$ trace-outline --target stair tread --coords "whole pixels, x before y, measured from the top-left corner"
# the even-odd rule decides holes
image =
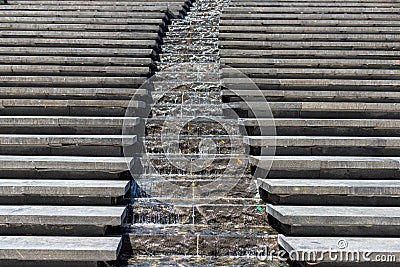
[[[42,196],[80,196],[103,197],[115,196],[114,197],[124,196],[129,189],[129,181],[122,181],[114,180],[110,181],[104,180],[59,180],[55,179],[51,180],[13,179],[0,179],[0,196],[11,196],[22,195],[39,194]]]
[[[102,225],[106,226],[111,225],[111,226],[120,225],[123,218],[124,217],[125,207],[107,206],[109,207],[93,206],[52,206],[38,205],[40,206],[26,205],[11,206],[0,206],[0,222],[11,225],[16,224],[31,225],[35,224],[46,225]]]
[[[293,127],[366,127],[386,129],[394,128],[398,128],[400,124],[400,120],[394,119],[338,119],[334,119],[294,118],[241,118],[239,121],[243,124],[249,126],[270,126],[274,125],[278,127],[288,126]]]
[[[121,244],[121,237],[83,237],[49,236],[0,236],[0,259],[27,260],[44,260],[79,261],[105,261],[116,260]]]
[[[266,212],[284,224],[300,226],[332,226],[361,225],[359,226],[372,225],[377,226],[400,225],[400,207],[365,207],[343,206],[284,206],[267,204],[266,208]]]
[[[298,146],[338,146],[349,147],[362,146],[385,147],[400,147],[400,137],[364,137],[330,136],[246,136],[244,138],[244,142],[252,146],[266,146],[270,145],[295,147]]]
[[[326,195],[347,195],[370,196],[398,196],[400,193],[400,185],[398,180],[367,180],[325,179],[258,179],[259,186],[271,194],[294,194]]]
[[[348,237],[344,238],[336,237],[292,237],[283,235],[279,235],[278,240],[279,244],[298,261],[306,261],[306,257],[313,252],[318,252],[318,255],[322,255],[322,258],[318,256],[319,261],[323,260],[325,262],[347,262],[349,261],[343,258],[329,257],[328,253],[324,253],[327,251],[343,251],[343,253],[350,252],[358,252],[362,253],[369,252],[371,257],[366,258],[361,256],[360,257],[361,262],[371,261],[372,258],[377,255],[394,255],[393,259],[394,259],[396,263],[399,262],[400,250],[400,238],[388,238],[366,237]]]
[[[128,166],[127,163],[132,159],[121,157],[101,157],[79,156],[22,156],[20,155],[16,156],[0,155],[0,169],[5,170],[28,170],[32,171],[49,170],[57,170],[61,171],[65,170],[78,171],[97,171],[118,172],[122,172],[128,170]]]

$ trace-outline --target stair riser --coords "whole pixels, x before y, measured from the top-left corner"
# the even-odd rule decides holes
[[[312,195],[308,194],[300,195],[278,195],[270,194],[264,190],[260,188],[260,195],[263,200],[268,203],[274,204],[287,205],[324,205],[347,206],[351,205],[358,206],[371,206],[394,207],[400,205],[400,197],[388,196],[360,196],[338,195]]]
[[[32,179],[76,179],[85,180],[89,179],[106,180],[127,180],[131,179],[130,171],[113,172],[91,171],[77,171],[55,170],[30,170],[22,171],[13,170],[15,171],[7,170],[0,170],[0,178],[9,179],[25,179],[28,177]]]
[[[275,151],[275,155],[280,156],[398,156],[400,153],[400,147],[390,147],[358,146],[328,146],[330,147],[316,145],[316,146],[295,147],[291,146],[284,147],[282,146],[277,146]],[[271,154],[271,149],[264,148],[258,147],[251,147],[251,155],[260,156],[267,156]]]
[[[120,117],[124,117],[127,111],[127,108],[123,107],[72,107],[65,106],[55,107],[48,106],[36,107],[31,106],[29,107],[16,107],[10,106],[8,107],[0,108],[0,116],[60,116],[99,116]],[[147,113],[146,109],[140,108],[134,108],[133,111],[129,111],[129,115],[140,117]]]
[[[396,137],[400,136],[400,130],[395,128],[387,129],[382,128],[364,127],[346,127],[344,126],[330,127],[284,127],[276,126],[276,134],[279,136],[375,136],[379,137],[390,136]],[[260,135],[260,130],[254,127],[247,127],[247,131],[249,135]],[[266,133],[270,133],[272,128],[268,127],[261,130],[261,132]]]
[[[80,206],[89,205],[94,205],[92,206],[101,205],[105,206],[114,205],[121,205],[125,204],[131,200],[123,197],[95,197],[73,196],[57,196],[35,195],[25,194],[22,196],[0,196],[0,205],[9,205],[11,202],[14,205],[23,205],[27,203],[34,205],[49,205],[50,203],[53,205],[82,205]]]
[[[354,119],[358,118],[363,119],[369,118],[376,119],[400,119],[400,113],[393,110],[381,111],[350,110],[336,111],[327,110],[313,111],[299,111],[281,110],[271,107],[272,115],[276,118],[343,118]],[[238,109],[234,109],[240,117],[247,118],[254,118],[254,113],[248,110]],[[266,106],[268,105],[266,102]],[[257,110],[254,111],[257,112]]]
[[[400,171],[396,169],[385,169],[387,170],[379,169],[366,168],[362,169],[332,169],[310,170],[293,170],[289,171],[277,170],[273,170],[273,169],[268,172],[264,170],[258,168],[255,174],[257,178],[288,178],[286,177],[295,178],[307,178],[312,179],[316,178],[347,179],[378,179],[396,179],[400,178]]]
[[[360,226],[362,225],[354,226],[347,225],[339,226],[300,226],[286,225],[281,223],[271,216],[269,214],[268,220],[273,228],[278,230],[281,233],[294,236],[336,236],[340,237],[347,236],[362,236],[385,237],[398,237],[400,228],[399,226],[392,226],[388,225],[382,226],[370,225]]]
[[[159,234],[140,234],[130,235],[124,240],[125,252],[126,254],[121,257],[128,257],[142,255],[190,255],[195,256],[199,255],[216,256],[237,256],[256,255],[258,250],[264,249],[267,246],[274,246],[275,242],[276,242],[274,236],[217,236],[188,233],[188,234],[167,235]],[[130,253],[128,252],[130,248]]]
[[[123,156],[123,152],[122,145],[116,146],[81,146],[75,145],[53,146],[55,147],[48,146],[44,146],[14,145],[0,145],[0,150],[2,155],[16,155],[14,154],[23,155],[56,155],[75,156],[114,156],[118,157]]]
[[[133,206],[133,223],[151,223],[174,224],[200,224],[204,225],[211,224],[226,224],[243,225],[266,226],[265,214],[257,210],[258,205],[248,205],[244,206],[240,205],[234,206],[235,205],[227,206],[215,205],[209,204],[211,205],[197,206],[192,207],[188,206],[153,206]]]
[[[0,234],[9,236],[16,235],[34,235],[57,236],[102,236],[107,233],[106,229],[105,227],[87,226],[60,225],[52,225],[50,224],[40,225],[18,224],[9,224],[0,228]]]

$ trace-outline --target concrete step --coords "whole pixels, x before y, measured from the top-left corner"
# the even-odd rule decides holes
[[[271,225],[278,227],[281,232],[288,235],[323,236],[396,236],[400,225],[400,207],[364,207],[344,206],[340,207],[336,206],[283,206],[268,204],[266,208]]]
[[[108,18],[84,17],[64,17],[60,16],[48,17],[40,17],[32,15],[31,16],[17,17],[0,17],[0,22],[5,23],[12,23],[14,26],[16,22],[17,23],[26,24],[31,23],[34,25],[38,25],[43,24],[48,26],[50,24],[83,24],[110,25],[158,25],[164,28],[167,18],[161,15],[160,14],[160,18],[126,18],[112,17]]]
[[[253,2],[233,2],[229,7],[338,7],[339,3],[334,1],[328,2],[319,2],[321,3],[313,2],[288,2],[284,1],[274,2],[270,1],[260,2],[255,1]],[[341,2],[339,7],[399,7],[399,4],[395,2],[389,3],[391,2],[386,2],[382,3],[378,2],[373,3],[369,2]]]
[[[270,132],[271,127],[276,127],[276,131],[277,135],[290,136],[304,135],[311,136],[315,135],[320,136],[393,136],[391,137],[399,136],[400,132],[398,130],[400,123],[400,121],[396,119],[342,119],[338,118],[334,119],[290,118],[265,118],[253,119],[240,119],[239,122],[247,127],[251,135],[260,135],[260,130],[266,129],[265,132]]]
[[[90,117],[68,116],[0,116],[0,133],[23,133],[27,134],[40,133],[45,133],[52,134],[56,133],[61,134],[71,134],[69,133],[78,134],[121,134],[121,130],[124,122],[132,126],[140,125],[140,119],[136,117]]]
[[[133,169],[134,159],[121,157],[106,157],[72,156],[18,156],[0,155],[0,178],[23,178],[30,177],[34,179],[87,179],[87,177],[97,177],[97,179],[120,179],[126,176],[126,174],[129,170],[128,166]]]
[[[273,49],[271,50],[280,49],[310,49],[321,50],[340,49],[347,50],[351,49],[358,50],[399,50],[400,46],[399,42],[385,41],[380,42],[356,41],[350,41],[344,42],[339,39],[323,41],[325,40],[321,40],[309,41],[308,42],[306,38],[304,41],[293,40],[271,41],[267,40],[263,41],[255,40],[236,40],[232,41],[228,40],[221,40],[219,44],[220,48],[229,49],[253,49],[255,50],[264,48]]]
[[[11,16],[18,17],[50,17],[83,18],[114,18],[117,16],[120,18],[136,18],[153,19],[157,19],[161,20],[167,17],[166,16],[165,9],[156,12],[152,12],[128,11],[117,11],[113,12],[103,11],[95,12],[97,11],[57,11],[35,10],[31,11],[27,10],[20,10],[0,10],[0,17],[7,17]]]
[[[281,49],[282,50],[274,49],[254,49],[242,47],[238,47],[235,49],[230,48],[228,49],[221,49],[220,54],[221,52],[222,59],[229,57],[247,58],[256,58],[253,60],[260,60],[260,58],[266,58],[267,60],[271,58],[279,58],[288,57],[292,59],[297,58],[327,58],[335,60],[340,58],[341,59],[394,59],[400,55],[400,51],[377,49],[372,52],[367,50],[354,49],[350,50],[341,50],[337,47],[333,48],[319,50],[317,46],[309,49],[304,48],[295,50]]]
[[[250,7],[227,7],[223,12],[230,13],[237,13],[241,14],[246,13],[255,13],[260,14],[267,13],[294,13],[311,14],[315,13],[332,14],[354,14],[377,13],[386,13],[391,14],[400,12],[400,8],[398,7],[393,8],[381,7],[355,7],[350,9],[346,7],[336,7],[338,6],[331,7],[327,6],[317,7],[254,7]]]
[[[78,86],[87,87],[121,87],[138,88],[146,79],[146,77],[123,77],[85,76],[67,76],[26,76],[23,75],[19,76],[0,76],[0,85],[4,87],[5,86],[22,86],[39,87],[44,86],[55,87],[59,86],[60,87],[80,87]]]
[[[123,201],[130,189],[130,181],[104,180],[52,180],[12,179],[0,179],[0,204],[5,205],[12,203],[15,205],[47,205],[51,204],[64,205],[109,205],[122,204]]]
[[[399,154],[400,144],[400,137],[355,137],[323,136],[248,136],[244,138],[244,142],[252,147],[251,154],[258,156],[267,156],[271,146],[276,148],[275,155],[301,155],[305,156],[308,155],[321,156],[325,155],[362,156],[395,156]]]
[[[357,27],[364,26],[368,27],[373,26],[382,27],[386,26],[391,27],[395,27],[400,26],[400,21],[382,20],[336,20],[332,19],[322,20],[324,19],[316,20],[303,20],[305,19],[293,20],[277,19],[271,20],[264,19],[244,20],[237,20],[223,19],[220,23],[221,26],[258,26],[271,25],[269,26],[280,25],[315,26],[320,27],[324,26],[345,27]],[[370,4],[374,5],[379,4],[376,2]],[[336,2],[333,4],[338,5],[338,3]]]
[[[307,70],[307,72],[311,74],[315,73],[316,68],[322,72],[328,72],[328,70],[337,71],[339,75],[345,70],[337,70],[340,69],[346,69],[346,74],[352,72],[373,71],[370,69],[384,67],[386,71],[389,69],[400,68],[400,63],[396,60],[368,59],[337,59],[333,58],[327,59],[303,58],[256,58],[251,60],[247,57],[241,58],[228,58],[226,57],[221,59],[221,63],[226,64],[235,68],[239,68],[239,70],[246,74],[261,74],[263,70],[267,75],[274,69],[270,69],[267,67],[272,67],[276,68],[276,72],[279,73],[283,70],[286,71],[286,69],[279,69],[282,68],[298,68],[302,67],[308,69],[294,69],[292,74]]]
[[[0,206],[0,221],[5,227],[0,227],[0,233],[4,235],[20,235],[24,234],[35,235],[74,235],[85,236],[104,235],[108,227],[118,227],[123,224],[125,224],[126,210],[125,206],[119,207],[80,206],[43,206],[20,205],[16,206]]]
[[[285,78],[277,79],[277,76],[272,78],[253,78],[252,80],[261,90],[270,89],[306,89],[343,90],[366,90],[375,91],[378,89],[394,91],[400,84],[400,80],[390,79],[373,80],[369,79],[357,80],[359,79],[325,79],[321,78],[311,79],[295,79]],[[244,89],[254,88],[253,83],[249,83],[249,78],[224,78],[223,83],[229,88],[237,88],[240,86]],[[232,87],[236,84],[237,87]]]
[[[225,39],[266,39],[268,40],[270,36],[274,36],[272,33],[280,34],[279,37],[271,39],[290,38],[294,38],[293,40],[307,36],[311,39],[318,39],[322,36],[327,37],[321,39],[335,39],[339,38],[342,40],[346,38],[355,39],[361,39],[361,34],[362,34],[373,38],[364,38],[370,41],[377,40],[377,38],[394,38],[393,34],[400,33],[400,27],[392,27],[394,26],[382,27],[376,26],[372,27],[352,25],[344,27],[344,26],[329,27],[315,26],[242,26],[237,25],[233,26],[220,26],[219,28],[221,37]],[[372,37],[374,32],[377,36]],[[347,36],[351,33],[351,37]],[[235,37],[233,33],[237,34]]]
[[[250,156],[249,163],[259,168],[258,173],[254,174],[259,178],[272,178],[295,177],[304,178],[331,178],[335,179],[344,178],[356,179],[360,178],[371,179],[376,179],[377,175],[382,179],[391,179],[400,177],[399,169],[400,165],[400,157],[394,157],[350,156],[260,156]]]
[[[18,46],[51,47],[55,46],[59,48],[61,47],[74,48],[84,47],[105,48],[110,48],[114,47],[123,48],[139,48],[143,49],[148,48],[157,48],[158,46],[157,41],[153,39],[142,40],[138,39],[134,40],[118,40],[118,38],[110,39],[96,39],[95,37],[90,39],[78,38],[73,39],[73,38],[60,39],[56,38],[24,38],[4,38],[0,39],[0,46]]]
[[[88,100],[92,99],[127,100],[134,99],[140,101],[148,101],[149,97],[149,92],[145,89],[119,88],[84,88],[70,87],[66,88],[60,87],[0,87],[0,95],[4,100],[9,98],[14,99],[22,98],[20,99],[65,99],[69,100],[78,99],[84,99]]]
[[[135,49],[123,48],[109,48],[95,47],[85,48],[63,47],[52,47],[51,49],[43,47],[18,46],[16,47],[0,47],[0,54],[10,56],[8,57],[4,56],[5,59],[12,57],[13,58],[19,56],[21,59],[25,57],[42,56],[51,56],[57,59],[62,56],[70,58],[73,57],[93,57],[100,58],[98,57],[112,58],[116,57],[129,58],[132,60],[147,60],[147,58],[155,57],[155,53],[153,49],[139,48]]]
[[[352,102],[264,102],[249,102],[236,102],[225,104],[224,107],[229,110],[232,109],[238,112],[239,116],[252,117],[256,117],[262,111],[264,111],[269,108],[275,118],[303,118],[307,117],[314,118],[349,118],[353,119],[358,118],[400,118],[400,106],[395,103],[374,103]]]
[[[334,79],[358,79],[374,80],[387,79],[394,80],[400,78],[400,70],[396,69],[370,69],[354,68],[350,69],[336,68],[332,65],[331,68],[316,67],[318,68],[294,68],[294,66],[285,68],[274,67],[270,68],[265,66],[261,68],[248,68],[238,67],[237,69],[251,78],[285,78],[294,79],[299,78],[309,79],[311,78],[328,80],[329,78]],[[226,70],[223,75],[230,71]]]
[[[183,3],[190,3],[190,1],[186,1],[184,2],[180,0],[165,0],[154,2],[147,2],[142,0],[128,1],[121,0],[112,2],[99,0],[87,2],[78,1],[74,0],[64,0],[60,1],[44,0],[37,1],[27,0],[14,0],[12,4],[25,5],[39,4],[42,5],[75,5],[80,4],[78,5],[101,6],[107,6],[111,5],[122,6],[133,6],[137,5],[142,6],[142,5],[147,6],[154,6],[179,5],[183,6]]]
[[[152,24],[148,25],[144,23],[144,25],[132,25],[124,24],[126,25],[116,24],[90,24],[76,23],[72,24],[67,21],[62,24],[40,24],[42,23],[31,24],[22,22],[16,23],[3,23],[0,25],[0,29],[4,31],[6,30],[9,31],[77,31],[81,32],[86,31],[100,32],[98,31],[117,32],[145,32],[149,33],[156,32],[161,32],[162,30],[159,24]]]
[[[16,31],[8,30],[0,30],[0,36],[3,38],[25,38],[29,37],[34,38],[41,38],[76,39],[80,38],[85,39],[92,39],[131,40],[156,40],[158,37],[158,32],[126,32],[120,31],[116,32],[100,31],[87,31],[83,29],[80,31],[77,30],[73,31],[64,31],[56,30],[58,31],[40,30],[14,30]]]
[[[3,155],[54,155],[77,156],[119,156],[123,155],[123,145],[128,146],[128,144],[132,146],[136,143],[137,139],[135,135],[128,135],[124,136],[118,135],[36,135],[0,134],[0,150]]]
[[[354,102],[363,102],[367,103],[374,102],[384,103],[389,102],[398,102],[400,99],[400,92],[370,91],[321,91],[289,90],[263,90],[262,92],[250,90],[240,90],[230,91],[223,91],[224,97],[229,98],[232,102],[245,100],[250,101],[258,100],[265,101],[265,100],[273,102],[274,101],[285,101],[289,102],[296,101],[309,101]]]
[[[0,12],[16,10],[27,11],[69,11],[86,12],[90,11],[109,12],[141,12],[145,13],[158,12],[165,12],[169,7],[172,9],[183,9],[183,3],[161,3],[147,4],[135,3],[133,2],[129,5],[126,4],[122,5],[115,5],[110,3],[106,4],[104,3],[97,5],[89,5],[81,4],[81,2],[78,2],[74,5],[65,5],[60,1],[59,5],[37,4],[33,5],[25,4],[19,4],[5,5],[0,7]]]
[[[397,206],[400,202],[400,186],[398,180],[356,180],[334,179],[258,179],[258,183],[260,190],[260,195],[264,201],[274,204],[285,205],[330,205],[347,206],[351,205],[358,206],[384,206],[388,207],[393,206]]]
[[[44,264],[49,261],[55,263],[53,266],[72,266],[70,265],[57,265],[66,262],[71,262],[71,264],[82,262],[87,264],[83,266],[97,266],[97,261],[111,261],[116,260],[121,247],[121,237],[68,237],[60,236],[56,237],[36,236],[0,236],[0,261],[6,265],[8,260],[14,263],[24,264],[29,264],[29,261],[38,261],[37,264]],[[5,266],[14,266],[9,263]]]
[[[239,32],[231,33],[220,32],[219,37],[220,39],[225,41],[230,40],[247,40],[260,42],[261,41],[265,41],[274,40],[274,42],[281,41],[322,41],[326,42],[333,41],[366,42],[390,42],[399,41],[400,39],[399,35],[396,34],[397,30],[392,34],[388,34],[380,33],[370,34],[367,32],[362,34],[354,32],[354,28],[352,26],[353,32],[345,33],[341,34],[335,33],[329,33],[329,30],[326,30],[321,33],[312,33],[312,31],[305,31],[308,33],[301,33],[301,30],[297,30],[296,33],[286,33],[288,32],[280,33],[248,33],[251,31],[248,30],[243,33]],[[267,28],[264,31],[268,32]],[[365,32],[367,30],[364,28]]]
[[[14,65],[16,64],[4,65],[2,64],[0,67],[0,73],[3,75],[21,75],[25,74],[29,76],[40,75],[44,75],[53,76],[62,75],[69,76],[67,75],[75,76],[101,76],[105,77],[109,76],[120,77],[146,77],[150,75],[150,68],[147,66],[140,67],[122,66],[74,66],[52,65]]]
[[[377,20],[396,21],[400,20],[397,14],[383,13],[350,13],[346,12],[347,8],[341,12],[336,14],[327,12],[322,12],[316,13],[306,12],[305,10],[310,8],[304,8],[303,11],[293,13],[285,12],[269,13],[265,13],[253,12],[251,15],[251,19],[256,20],[267,20],[271,19],[288,20],[353,20]],[[241,10],[241,11],[237,13],[229,12],[225,12],[221,14],[221,18],[224,19],[248,20],[250,14],[243,12],[242,8],[237,8]]]
[[[348,237],[344,238],[332,237],[293,237],[278,235],[278,241],[280,246],[293,256],[292,260],[300,262],[305,266],[309,266],[305,262],[313,263],[322,261],[329,266],[347,267],[352,266],[376,266],[377,262],[382,266],[397,266],[399,261],[400,255],[399,246],[400,242],[400,238],[355,237]],[[334,256],[330,256],[325,251],[331,251]],[[368,251],[366,256],[365,251]]]
[[[130,69],[136,73],[149,73],[149,67],[154,66],[154,62],[150,57],[146,58],[118,57],[106,57],[102,56],[98,57],[90,56],[48,56],[44,55],[38,56],[33,55],[23,56],[12,56],[2,55],[0,59],[0,63],[5,64],[9,64],[11,65],[4,66],[2,70],[7,72],[7,68],[12,68],[13,71],[23,70],[23,66],[19,64],[32,64],[25,67],[26,68],[31,68],[33,71],[39,69],[39,66],[33,66],[34,63],[36,65],[42,64],[43,65],[52,65],[51,68],[60,68],[55,70],[55,73],[62,71],[69,71],[65,67],[65,65],[77,65],[82,66],[86,65],[93,66],[107,66],[108,68],[103,67],[103,71],[107,73],[110,69],[109,66],[120,66],[141,67],[143,68]],[[49,66],[40,66],[41,69],[46,68]],[[124,73],[125,68],[121,68],[121,72]],[[79,70],[80,71],[84,72],[84,70]],[[76,68],[75,71],[78,71]],[[58,65],[60,66],[53,66]]]

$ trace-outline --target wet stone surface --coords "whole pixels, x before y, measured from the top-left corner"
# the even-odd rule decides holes
[[[223,7],[229,5],[229,0],[197,0],[183,19],[173,19],[163,43],[152,92],[153,104],[146,122],[143,144],[146,152],[140,162],[141,169],[136,177],[141,198],[137,198],[133,206],[132,226],[129,230],[129,236],[123,244],[131,249],[125,251],[123,257],[130,258],[129,263],[133,266],[284,266],[276,262],[262,262],[255,257],[258,250],[266,246],[276,247],[276,233],[268,225],[263,209],[264,205],[258,197],[256,185],[248,166],[248,148],[243,142],[244,130],[238,125],[237,114],[227,113],[222,100],[222,86],[220,57],[218,47],[219,17]]]

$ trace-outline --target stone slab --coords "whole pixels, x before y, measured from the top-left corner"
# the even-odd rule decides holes
[[[330,136],[246,136],[243,141],[248,145],[256,147],[274,146],[281,147],[279,146],[290,147],[314,147],[318,146],[329,147],[391,147],[400,147],[400,137],[352,137]]]
[[[309,50],[303,49],[297,49],[293,50],[285,49],[251,49],[244,47],[239,47],[235,49],[230,48],[228,49],[221,49],[220,53],[221,53],[222,58],[227,57],[248,57],[260,59],[258,58],[263,57],[284,57],[284,56],[296,58],[301,57],[337,58],[345,59],[354,58],[362,58],[366,57],[375,58],[396,58],[400,56],[400,51],[388,50],[374,50],[373,54],[371,51],[365,50],[356,49],[350,50],[340,50],[336,48],[316,50],[314,49]]]
[[[121,56],[137,58],[143,58],[152,56],[154,53],[153,49],[143,48],[108,48],[94,47],[88,48],[66,47],[53,47],[50,49],[41,47],[21,46],[15,47],[0,47],[0,55],[7,55],[11,57],[20,56],[24,56],[31,55],[29,56],[38,55],[42,56],[45,55],[52,56],[56,57],[61,55],[70,57],[71,56],[96,56],[101,55],[110,57],[115,56]]]
[[[278,127],[346,127],[359,128],[366,127],[364,128],[385,129],[396,129],[400,127],[400,120],[392,119],[314,119],[292,118],[280,118],[268,119],[270,118],[249,119],[240,119],[241,124],[248,126],[270,126],[274,125]]]
[[[119,88],[87,88],[71,87],[67,88],[57,87],[13,87],[0,87],[0,96],[7,98],[11,98],[48,99],[55,98],[59,99],[62,98],[72,99],[76,98],[81,99],[129,99],[135,98],[140,99],[144,99],[149,97],[149,92],[145,89]]]
[[[393,102],[400,101],[400,92],[376,91],[325,91],[311,90],[307,91],[303,90],[263,90],[262,92],[251,90],[242,90],[228,91],[223,91],[224,96],[233,97],[240,97],[244,99],[264,100],[260,97],[264,97],[268,100],[286,100],[291,101],[298,100],[325,101],[332,101],[367,102]]]
[[[250,163],[261,168],[267,168],[272,165],[272,170],[310,170],[333,169],[371,169],[369,170],[385,169],[396,170],[400,169],[400,157],[369,157],[347,156],[250,156]]]
[[[352,237],[346,237],[345,239],[338,237],[291,237],[282,235],[278,235],[278,242],[288,253],[292,255],[295,261],[307,261],[309,255],[312,259],[314,253],[319,261],[330,262],[334,262],[339,265],[339,261],[346,262],[349,266],[351,262],[349,262],[351,258],[342,257],[340,261],[339,255],[340,251],[342,251],[342,255],[347,252],[358,252],[362,255],[359,258],[362,263],[366,264],[368,260],[372,265],[369,266],[385,266],[383,262],[377,262],[376,256],[385,256],[387,257],[393,255],[394,262],[398,264],[400,260],[400,238]],[[329,251],[335,251],[339,254],[337,258],[335,257],[330,257]],[[366,258],[362,257],[363,253],[370,253],[368,259],[372,259],[372,262]],[[343,249],[338,248],[338,244],[347,244],[347,247]]]
[[[72,196],[81,197],[85,196],[92,197],[117,197],[124,196],[129,189],[130,185],[130,181],[121,181],[115,180],[111,181],[103,180],[45,180],[23,179],[0,179],[0,196],[12,196],[29,195],[52,196]]]
[[[76,261],[107,261],[116,260],[121,246],[121,237],[66,237],[60,236],[56,237],[36,236],[0,236],[0,260],[43,260]]]
[[[124,136],[118,135],[36,135],[0,134],[0,146],[47,146],[60,147],[66,145],[87,146],[91,145],[104,146],[123,146],[123,140],[125,144],[133,144],[137,141],[137,137],[134,135],[128,135]]]
[[[299,227],[303,226],[308,227],[316,226],[333,227],[338,226],[342,227],[349,226],[359,226],[363,227],[368,226],[400,226],[400,207],[365,207],[343,206],[283,206],[267,204],[266,208],[266,212],[282,223],[288,225]]]
[[[98,77],[90,76],[48,76],[44,75],[40,76],[29,76],[22,75],[18,76],[0,76],[0,83],[4,86],[51,86],[66,86],[75,87],[84,86],[93,87],[97,86],[102,87],[123,87],[138,88],[146,79],[146,77],[118,77],[96,76]]]
[[[356,196],[400,196],[400,184],[398,180],[361,180],[327,179],[258,179],[259,187],[271,194],[280,195],[333,195]]]
[[[147,67],[147,70],[141,70],[146,74],[149,70],[148,68],[154,63],[150,57],[151,53],[148,53],[149,58],[141,57],[137,58],[127,57],[116,57],[84,56],[47,56],[43,55],[39,56],[26,55],[22,56],[23,55],[18,56],[18,55],[11,56],[1,55],[0,62],[6,64],[12,64],[16,65],[23,64],[40,64],[47,65],[45,64],[58,65],[85,65],[118,66],[138,66]],[[28,54],[31,52],[27,51],[24,53]]]
[[[128,170],[128,162],[133,160],[132,159],[121,157],[95,157],[73,156],[6,156],[0,155],[0,170],[10,170],[49,171],[53,170],[62,171],[93,171],[116,172],[122,172]]]
[[[13,206],[0,206],[0,223],[12,226],[15,224],[30,225],[79,225],[86,226],[90,225],[97,226],[120,226],[122,223],[125,216],[125,207],[109,207],[87,206],[46,206],[42,205],[38,206],[31,206],[23,205]]]

